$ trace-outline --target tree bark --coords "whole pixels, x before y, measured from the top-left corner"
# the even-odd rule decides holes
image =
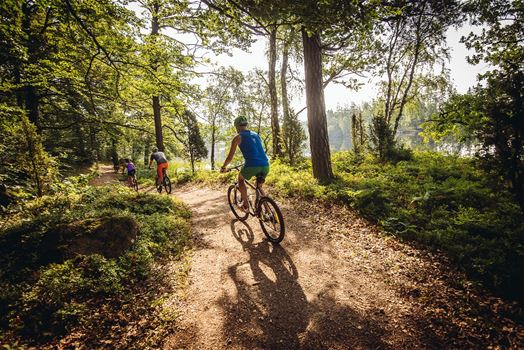
[[[281,86],[281,93],[283,113],[283,128],[282,132],[283,136],[283,141],[290,164],[294,164],[293,150],[290,143],[291,143],[289,132],[290,132],[290,114],[288,97],[287,88],[287,71],[289,51],[289,45],[291,38],[289,40],[285,40],[284,43],[282,57],[282,62],[280,74]],[[293,30],[290,35],[292,38]]]
[[[111,138],[111,160],[113,164],[113,165],[116,169],[120,164],[120,161],[117,149],[117,141],[115,137]]]
[[[31,17],[35,6],[24,2],[22,9],[24,16],[22,22],[22,31],[26,34],[27,60],[28,63],[37,63],[38,59],[37,55],[40,43],[39,38],[36,37],[32,31],[31,26]],[[40,97],[35,86],[29,84],[24,87],[24,94],[25,106],[29,120],[36,126],[37,133],[41,135],[42,130],[39,107],[40,103]]]
[[[152,103],[154,119],[155,128],[156,146],[160,151],[164,151],[163,133],[162,126],[161,112],[160,97],[156,95],[152,97]],[[160,6],[159,2],[154,2],[152,12],[151,35],[154,37],[158,35],[160,27],[158,17]],[[157,63],[154,58],[152,61],[152,67],[154,71],[157,71]]]
[[[151,139],[148,137],[146,140],[144,148],[143,161],[145,166],[147,167],[149,163],[151,151]]]
[[[276,42],[277,26],[274,26],[271,30],[270,34],[269,47],[269,64],[268,81],[271,104],[271,122],[273,141],[273,153],[274,157],[280,157],[282,153],[280,131],[279,123],[278,118],[278,101],[276,83]]]
[[[95,128],[92,124],[89,124],[89,136],[91,152],[91,156],[97,165],[100,159],[100,155],[98,143],[97,138],[97,132]]]
[[[312,164],[314,177],[321,183],[330,183],[333,179],[326,116],[322,74],[321,45],[319,33],[315,33],[309,36],[304,27],[302,29],[305,80],[308,127],[310,142]]]
[[[211,127],[211,149],[210,158],[211,166],[211,170],[215,170],[215,150],[216,134],[216,130],[215,119],[213,119]]]
[[[155,130],[156,144],[157,148],[161,151],[164,151],[163,134],[162,130],[161,109],[160,105],[159,96],[154,96],[152,97],[153,105],[153,110],[154,118]]]

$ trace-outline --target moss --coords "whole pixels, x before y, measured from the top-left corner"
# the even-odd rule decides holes
[[[75,188],[59,195],[43,197],[30,202],[17,214],[13,216],[10,226],[0,233],[0,326],[16,330],[37,340],[44,340],[43,333],[52,337],[62,333],[69,327],[80,322],[87,312],[86,305],[94,300],[106,301],[123,296],[132,285],[147,277],[155,260],[170,255],[178,256],[185,248],[189,237],[188,220],[190,212],[182,203],[165,196],[138,194],[124,187],[84,187]]]

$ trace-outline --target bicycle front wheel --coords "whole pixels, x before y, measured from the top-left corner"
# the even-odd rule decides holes
[[[166,175],[163,180],[164,187],[167,194],[171,194],[172,188],[171,182],[168,176]]]
[[[274,200],[268,197],[262,197],[259,201],[257,208],[258,217],[262,229],[268,240],[273,243],[279,243],[283,240],[285,233],[285,227],[283,217],[281,212],[278,206]]]
[[[132,184],[133,188],[137,193],[138,191],[138,182],[136,177],[134,177],[132,181],[133,181]]]
[[[244,212],[239,208],[242,199],[241,198],[241,194],[237,186],[238,185],[231,185],[228,190],[228,202],[231,210],[235,216],[235,217],[241,221],[245,221],[250,213]]]

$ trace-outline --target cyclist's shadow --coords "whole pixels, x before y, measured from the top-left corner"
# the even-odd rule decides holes
[[[270,348],[295,348],[299,346],[299,334],[305,331],[309,321],[308,303],[303,290],[298,281],[298,272],[293,262],[285,249],[278,245],[274,245],[265,240],[254,244],[254,233],[248,224],[234,219],[231,223],[231,229],[233,236],[242,244],[243,250],[249,254],[248,262],[232,264],[228,269],[228,274],[234,282],[237,290],[237,300],[224,300],[224,308],[227,320],[224,329],[225,337],[247,348],[257,347]]]

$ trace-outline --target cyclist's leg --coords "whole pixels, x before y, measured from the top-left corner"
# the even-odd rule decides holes
[[[162,164],[163,168],[163,177],[164,175],[165,173],[165,176],[168,176],[168,164],[170,163],[164,163]]]
[[[128,171],[127,174],[128,186],[131,187],[133,186],[133,181],[136,177],[136,170],[130,170],[132,171]]]
[[[265,196],[265,193],[262,187],[263,187],[264,182],[266,177],[269,172],[269,166],[264,166],[266,167],[258,167],[257,170],[256,179],[258,188],[260,191],[262,196]]]
[[[244,210],[248,210],[249,208],[247,192],[247,188],[245,183],[245,179],[241,172],[240,174],[239,172],[238,179],[238,183],[239,189],[241,193],[243,205]]]
[[[160,186],[162,184],[163,176],[162,167],[162,163],[157,163],[157,177],[156,186]]]
[[[263,184],[264,182],[259,181],[258,177],[257,179],[257,186],[262,196],[265,196],[265,193],[263,189]]]

